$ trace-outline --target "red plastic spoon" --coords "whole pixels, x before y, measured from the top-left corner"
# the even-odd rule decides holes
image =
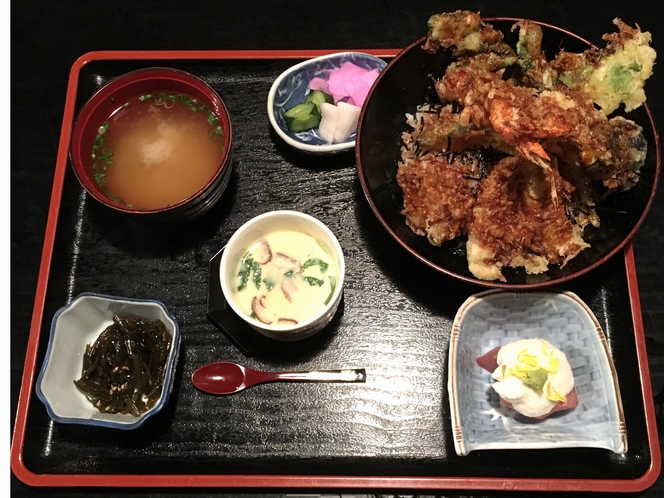
[[[200,390],[210,394],[219,395],[233,394],[255,385],[263,383],[283,381],[290,382],[366,382],[366,369],[333,370],[302,372],[266,372],[254,370],[232,362],[216,362],[201,367],[192,374],[191,380],[193,385]]]

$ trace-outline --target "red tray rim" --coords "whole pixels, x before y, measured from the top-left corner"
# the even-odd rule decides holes
[[[38,347],[57,225],[67,163],[80,70],[87,64],[94,61],[113,60],[160,60],[304,59],[345,51],[358,51],[385,58],[395,57],[402,49],[377,49],[263,50],[128,51],[95,51],[84,54],[75,61],[70,70],[54,177],[28,341],[10,453],[11,468],[16,477],[29,486],[58,487],[202,487],[288,489],[327,489],[474,490],[505,490],[639,492],[653,485],[661,472],[661,450],[659,444],[642,317],[632,242],[626,245],[624,251],[631,310],[634,328],[649,448],[651,456],[650,466],[643,475],[634,479],[607,480],[601,479],[562,479],[544,478],[401,476],[258,475],[223,474],[215,475],[178,475],[36,474],[27,468],[22,458],[28,410],[35,379]]]

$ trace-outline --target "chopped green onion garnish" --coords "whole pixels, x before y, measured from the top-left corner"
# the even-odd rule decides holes
[[[331,289],[330,293],[324,303],[326,305],[330,302],[332,298],[335,291],[336,285],[336,279],[334,276],[330,276],[328,280],[329,280]]]
[[[303,270],[312,266],[316,266],[317,265],[319,266],[322,273],[323,273],[327,270],[329,265],[325,262],[318,258],[310,258],[303,263],[302,268]]]
[[[251,266],[251,268],[253,271],[253,281],[257,289],[260,290],[261,280],[261,275],[262,271],[260,266],[257,262],[253,262]]]
[[[245,258],[242,263],[238,273],[237,277],[240,283],[237,288],[238,291],[244,289],[247,285],[250,277],[252,264],[253,264],[253,258]]]
[[[312,286],[316,285],[321,286],[324,284],[324,280],[318,279],[314,277],[308,276],[304,276],[303,278]]]

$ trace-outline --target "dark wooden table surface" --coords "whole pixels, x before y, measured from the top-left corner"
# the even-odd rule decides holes
[[[11,6],[11,353],[11,421],[15,415],[38,275],[69,71],[78,56],[96,50],[318,49],[403,48],[425,33],[427,19],[433,13],[461,8],[478,11],[484,16],[526,17],[563,27],[597,44],[602,34],[612,29],[611,21],[617,16],[652,33],[656,50],[664,55],[664,34],[658,2],[639,0],[597,0],[544,2],[515,0],[469,1],[452,5],[434,1],[374,1],[304,2],[203,0],[198,2],[136,0],[96,2],[42,0],[38,2],[13,2]],[[664,401],[657,395],[664,390],[664,333],[660,330],[664,311],[662,285],[664,266],[661,249],[664,244],[664,197],[658,196],[646,221],[633,240],[653,391],[658,415]],[[238,496],[218,490],[121,490],[111,489],[79,490],[30,488],[11,475],[11,492],[18,496]],[[658,65],[646,88],[650,108],[661,130],[664,123],[664,73]],[[639,495],[650,497],[664,496],[664,479],[660,479],[651,489]],[[467,493],[463,496],[508,496],[504,493]],[[441,496],[462,496],[458,494],[440,492]],[[260,496],[286,496],[288,492]]]

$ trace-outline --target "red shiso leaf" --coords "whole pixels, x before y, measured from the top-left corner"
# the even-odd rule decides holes
[[[566,402],[560,402],[552,408],[550,412],[539,417],[534,417],[539,420],[540,420],[545,418],[552,414],[563,410],[572,409],[578,406],[578,398],[574,387],[571,392],[566,395]],[[513,408],[512,404],[500,398],[500,404],[509,408]]]
[[[578,404],[578,396],[574,387],[571,392],[566,395],[566,402],[559,402],[552,410],[549,414],[554,413],[558,411],[575,408]]]
[[[496,347],[476,359],[477,364],[482,368],[492,373],[496,369],[498,365],[497,361],[497,357],[500,347]]]

